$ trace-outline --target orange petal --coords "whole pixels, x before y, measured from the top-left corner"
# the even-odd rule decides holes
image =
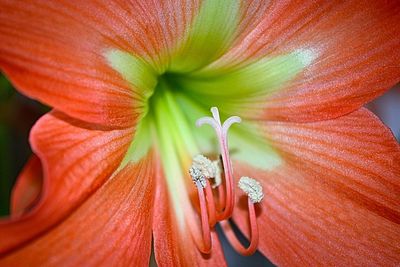
[[[31,144],[34,151],[41,159],[44,173],[42,196],[37,206],[21,217],[0,221],[0,254],[14,248],[22,243],[26,242],[59,222],[69,214],[96,190],[101,186],[118,167],[127,150],[133,135],[133,129],[119,130],[110,130],[72,119],[58,112],[51,112],[40,119],[33,128],[31,134]]]
[[[148,266],[151,249],[151,227],[154,190],[153,173],[153,163],[150,155],[135,165],[129,164],[109,180],[67,219],[44,235],[20,249],[0,259],[0,266],[125,266]]]
[[[277,265],[372,266],[394,266],[400,262],[400,233],[399,229],[400,217],[400,148],[389,130],[373,115],[365,108],[343,117],[329,121],[302,124],[290,123],[266,123],[266,130],[286,161],[279,167],[269,172],[264,172],[243,166],[237,168],[238,174],[251,176],[258,179],[263,185],[265,197],[260,207],[258,221],[260,228],[260,250]],[[247,229],[247,214],[240,209],[236,209],[235,219],[243,230]]]
[[[11,216],[19,216],[30,209],[36,204],[39,199],[42,186],[43,175],[41,163],[39,158],[35,155],[31,156],[31,157],[19,176],[12,190],[11,199]]]
[[[178,218],[174,209],[185,209],[185,215],[189,217],[189,213],[194,213],[194,209],[186,209],[186,204],[179,207],[174,207],[166,185],[165,179],[161,172],[160,167],[158,167],[157,183],[157,187],[155,199],[155,206],[153,222],[153,228],[154,248],[155,256],[158,266],[226,266],[226,264],[222,249],[219,242],[218,237],[215,231],[212,232],[212,239],[213,245],[211,254],[207,255],[201,254],[197,248],[192,238],[188,224],[187,218]],[[187,201],[190,201],[187,195]]]
[[[312,121],[337,117],[355,110],[384,92],[400,81],[400,28],[397,23],[400,19],[400,6],[399,1],[324,1],[270,1],[269,5],[264,14],[264,18],[251,33],[237,40],[235,47],[219,60],[212,65],[210,69],[226,68],[249,64],[263,57],[274,57],[298,51],[304,57],[307,67],[291,81],[286,83],[271,96],[267,97],[262,107],[270,120]],[[272,72],[281,70],[273,68]]]
[[[81,120],[116,126],[131,126],[143,110],[143,96],[140,88],[131,88],[130,84],[117,72],[108,65],[105,54],[109,50],[120,50],[142,58],[155,68],[160,69],[167,57],[166,52],[185,31],[185,24],[191,21],[196,8],[194,3],[145,1],[117,3],[111,0],[106,3],[91,1],[72,3],[68,1],[47,2],[39,1],[31,1],[27,3],[12,1],[2,1],[0,7],[0,66],[20,91],[25,94]]]

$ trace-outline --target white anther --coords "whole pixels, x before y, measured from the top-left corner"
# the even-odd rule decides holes
[[[206,177],[199,168],[193,166],[189,169],[189,173],[192,178],[193,182],[198,186],[200,185],[204,188],[205,188],[207,184],[206,181]]]
[[[212,186],[213,188],[217,188],[222,182],[221,172],[222,174],[221,168],[221,164],[219,160],[216,160],[211,163],[215,166],[214,167],[216,172],[215,173],[214,182]]]
[[[252,178],[248,177],[241,177],[238,184],[239,188],[245,192],[253,203],[257,203],[261,202],[264,196],[261,184],[259,182]]]
[[[202,155],[196,155],[193,159],[192,166],[198,168],[202,173],[205,177],[210,178],[214,178],[216,174],[217,171],[214,164],[206,157]]]

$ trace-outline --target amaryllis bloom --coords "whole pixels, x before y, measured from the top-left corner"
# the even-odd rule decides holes
[[[224,266],[226,262],[214,226],[220,222],[233,247],[243,254],[249,254],[230,232],[228,218],[233,220],[258,250],[277,265],[333,265],[388,266],[400,264],[400,148],[389,130],[372,114],[362,106],[400,81],[400,9],[398,1],[221,1],[217,0],[49,1],[0,1],[0,64],[3,72],[21,92],[52,107],[52,111],[41,118],[31,130],[30,143],[35,154],[21,174],[13,191],[11,216],[0,221],[0,266],[147,266],[153,248],[158,266]],[[221,127],[227,118],[231,127]]]

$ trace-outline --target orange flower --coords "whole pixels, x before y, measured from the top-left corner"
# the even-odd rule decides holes
[[[236,1],[232,0],[100,1],[1,1],[0,5],[0,67],[21,92],[54,108],[50,113],[42,117],[32,129],[30,143],[36,155],[21,173],[13,193],[11,218],[0,221],[0,266],[148,266],[153,239],[156,262],[161,266],[224,266],[225,259],[213,227],[206,227],[208,219],[222,221],[231,215],[241,230],[248,236],[248,212],[241,193],[233,188],[233,181],[242,176],[255,177],[265,192],[263,201],[256,205],[256,216],[250,216],[258,226],[258,249],[277,265],[400,265],[400,147],[386,127],[362,106],[400,81],[400,7],[397,1]],[[193,157],[201,153],[217,160],[221,151],[212,128],[196,128],[195,120],[207,115],[212,106],[218,106],[222,117],[239,115],[243,123],[232,126],[229,135],[233,176],[229,176],[229,156],[224,158],[225,178],[216,205],[226,216],[212,218],[211,199],[202,200],[203,189],[194,187],[188,172]],[[201,253],[194,237],[199,236],[211,229],[210,254]],[[199,193],[203,223],[201,228],[196,191]],[[229,148],[221,146],[223,155]]]

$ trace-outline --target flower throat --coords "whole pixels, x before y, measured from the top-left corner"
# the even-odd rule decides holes
[[[146,153],[153,143],[157,146],[172,203],[180,227],[190,228],[187,232],[192,233],[192,237],[200,252],[207,254],[212,253],[212,245],[211,232],[215,226],[219,222],[227,238],[235,249],[242,255],[251,255],[256,251],[258,243],[258,230],[254,205],[262,200],[262,189],[259,183],[250,177],[241,177],[238,185],[248,196],[248,206],[251,235],[250,245],[246,248],[238,241],[228,220],[232,215],[235,203],[235,187],[232,164],[230,159],[227,135],[232,124],[240,123],[241,119],[237,116],[229,117],[225,122],[221,123],[219,110],[215,107],[211,108],[212,117],[201,117],[204,113],[203,107],[199,107],[194,97],[174,83],[174,75],[162,75],[158,79],[154,92],[148,100],[146,106],[146,113],[139,123],[134,141],[126,156],[127,160],[139,159]],[[198,216],[191,216],[187,214],[196,214],[197,210]],[[201,227],[197,226],[200,219]],[[185,212],[190,209],[195,212]],[[206,123],[212,127],[205,127]],[[194,189],[191,180],[195,185]]]

